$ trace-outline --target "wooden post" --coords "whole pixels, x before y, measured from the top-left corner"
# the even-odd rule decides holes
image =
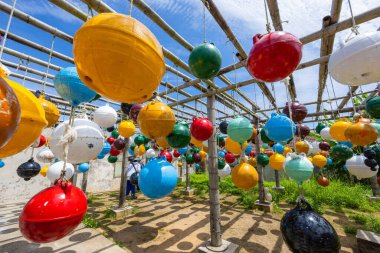
[[[87,184],[88,172],[87,170],[84,174],[83,172],[82,184],[81,185],[81,189],[85,194],[86,192]]]
[[[275,179],[276,187],[279,188],[280,186],[279,174],[278,170],[275,170]]]
[[[77,184],[78,170],[78,165],[74,165],[74,174],[72,178],[72,183],[75,187]]]
[[[190,179],[189,166],[190,165],[186,164],[186,191],[189,191],[190,189]]]
[[[263,172],[263,166],[261,165],[257,162],[257,166],[256,164],[258,174],[259,176],[258,190],[259,194],[259,203],[265,203],[264,187]],[[260,154],[260,143],[259,134],[255,137],[256,157]],[[258,129],[258,120],[256,119],[254,119],[255,123],[255,128]]]
[[[207,96],[207,112],[208,118],[214,127],[214,132],[212,136],[208,141],[208,152],[209,150],[208,159],[209,185],[210,209],[210,225],[211,243],[210,243],[212,247],[220,247],[222,244],[222,234],[221,230],[220,213],[220,204],[218,184],[219,178],[218,179],[217,160],[217,152],[216,127],[215,104],[215,95]]]
[[[122,161],[122,167],[121,178],[119,194],[119,202],[118,206],[119,208],[123,208],[125,206],[126,198],[126,186],[127,182],[126,181],[127,177],[128,157],[128,153],[130,137],[125,139],[126,144],[123,150]]]

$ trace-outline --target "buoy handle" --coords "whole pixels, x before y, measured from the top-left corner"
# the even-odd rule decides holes
[[[259,34],[255,34],[257,35],[254,35],[253,40],[253,44],[257,43],[262,37],[264,35]]]

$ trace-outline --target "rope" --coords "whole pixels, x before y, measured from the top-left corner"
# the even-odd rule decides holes
[[[352,1],[348,0],[348,3],[350,11],[352,21],[352,25],[351,29],[352,33],[355,33],[353,34],[358,35],[359,33],[358,29],[359,27],[360,26],[356,25],[356,22],[354,17],[352,8],[351,3],[351,2]]]
[[[66,170],[67,160],[69,148],[69,144],[73,142],[77,139],[77,134],[76,130],[72,127],[74,122],[75,107],[71,106],[70,116],[69,121],[65,126],[64,134],[61,137],[58,144],[64,147],[64,157],[63,161],[64,161],[63,167],[61,173],[60,179],[64,179]]]
[[[349,86],[349,91],[351,100],[353,107],[354,114],[356,114],[357,110],[356,112],[356,108],[353,97],[352,86]]]
[[[204,43],[206,43],[206,8],[209,9],[209,5],[207,1],[208,0],[202,0],[204,4],[203,7],[203,31],[204,35],[203,33],[204,38],[203,39]]]
[[[133,0],[130,0],[130,7],[129,12],[129,16],[132,16]]]
[[[292,134],[293,141],[294,143],[294,135],[292,121],[292,117],[291,102],[289,94],[290,86],[289,80],[291,79],[288,77],[284,79],[284,83],[286,87],[285,86],[287,101],[289,113],[290,122],[290,126]]]
[[[3,39],[0,51],[0,59],[2,59],[3,52],[7,38],[9,32],[10,26],[13,16],[17,0],[14,0],[13,3],[13,4],[8,21],[5,33]]]
[[[23,76],[22,85],[23,87],[26,79],[26,76],[28,72],[30,62],[29,58],[28,58],[24,74]]]
[[[94,15],[92,9],[90,5],[87,5],[88,9],[87,18],[88,21],[90,18],[90,14],[91,12],[91,17],[95,16]]]
[[[330,74],[329,77],[332,88],[334,96],[335,99],[336,97],[336,95],[334,85]],[[335,100],[335,102],[337,109],[338,113],[338,117],[340,116],[340,112],[339,107],[337,100]],[[328,92],[329,97],[329,101],[330,100],[330,96]],[[330,101],[330,106],[332,102]],[[328,87],[327,90],[328,91]],[[335,117],[334,118],[335,120]]]
[[[264,0],[265,11],[266,19],[266,27],[267,33],[270,33],[271,31],[270,23],[269,18],[268,11],[267,2],[268,1]]]
[[[55,39],[56,37],[56,33],[57,29],[55,29],[55,31],[53,35],[50,51],[48,63],[46,71],[43,82],[42,92],[43,96],[45,93],[47,78],[51,63],[52,57],[54,46]]]

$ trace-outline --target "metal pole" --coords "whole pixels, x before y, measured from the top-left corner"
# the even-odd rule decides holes
[[[186,191],[189,191],[190,189],[190,177],[189,170],[189,166],[190,165],[186,164]]]
[[[75,187],[77,185],[78,173],[78,165],[75,165],[74,168],[74,174],[72,179],[72,183]]]
[[[210,243],[212,247],[220,247],[222,244],[222,234],[221,230],[220,213],[220,205],[218,184],[219,178],[218,179],[217,160],[217,154],[216,152],[217,148],[216,133],[215,98],[215,94],[211,94],[213,95],[207,97],[207,112],[208,118],[211,122],[214,127],[214,132],[212,136],[208,141],[208,148],[209,152],[208,163],[209,178],[210,214],[210,227],[211,241]],[[213,91],[209,90],[210,94]]]
[[[259,177],[258,189],[259,195],[259,203],[265,203],[264,186],[263,181],[263,166],[261,165],[257,162],[257,170]],[[255,138],[255,143],[257,157],[260,153],[260,143],[259,136],[258,134]],[[254,119],[256,129],[258,129],[258,123],[257,119]]]
[[[180,168],[179,179],[180,177],[182,181],[183,171],[183,166],[186,166],[186,159],[182,158],[181,161],[182,159],[182,166]]]
[[[275,170],[275,178],[276,188],[279,188],[280,187],[280,183],[279,174],[278,170]]]
[[[126,144],[123,150],[122,161],[122,165],[121,178],[119,196],[119,202],[118,206],[119,208],[123,208],[125,206],[126,198],[126,187],[127,181],[126,183],[127,177],[128,157],[129,142],[130,138],[126,138],[125,140]]]
[[[81,190],[85,193],[86,193],[87,183],[88,175],[88,171],[84,173],[83,174],[82,182],[81,186]]]

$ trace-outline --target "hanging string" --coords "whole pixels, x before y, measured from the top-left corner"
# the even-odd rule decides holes
[[[271,83],[272,93],[273,91],[275,101],[277,101],[276,96],[275,90],[273,82]],[[277,105],[276,102],[274,107],[277,112],[278,110]]]
[[[9,31],[10,27],[14,12],[17,0],[14,0],[13,3],[13,4],[9,17],[5,33],[3,39],[0,51],[0,59],[2,59],[3,52],[7,38]]]
[[[48,63],[44,78],[43,80],[42,95],[46,94],[45,93],[46,86],[48,73],[50,68],[52,57],[54,46],[55,39],[56,37],[56,33],[57,29],[55,29],[52,40],[50,51]]]
[[[64,180],[65,175],[66,171],[67,160],[69,148],[69,144],[73,142],[77,139],[77,134],[76,130],[72,127],[74,122],[75,108],[76,107],[72,106],[71,107],[69,122],[65,124],[65,128],[64,133],[60,140],[58,144],[64,147],[64,154],[63,159],[64,163],[62,168],[61,173],[60,179]]]
[[[330,82],[334,96],[335,99],[336,97],[336,95],[334,86],[333,81],[330,74],[329,75]],[[339,107],[337,100],[335,100],[336,107],[338,112],[338,117],[340,116],[340,112]],[[329,99],[329,100],[331,99],[329,94],[328,92]],[[330,101],[330,106],[332,102],[333,101]],[[325,88],[327,88],[327,92],[328,91],[328,87]],[[336,118],[334,117],[333,117],[334,119]]]
[[[358,29],[359,27],[360,26],[356,25],[355,17],[354,17],[352,8],[351,3],[351,2],[352,1],[348,0],[348,3],[350,11],[352,23],[351,31],[356,35],[360,34],[359,33]]]
[[[87,5],[88,9],[87,18],[88,21],[90,18],[90,13],[92,18],[94,15],[93,11],[90,5]]]
[[[349,86],[349,91],[351,100],[353,107],[354,114],[356,114],[357,110],[356,112],[356,109],[355,103],[353,97],[352,86]]]
[[[28,72],[30,62],[29,58],[28,58],[26,66],[24,73],[22,83],[22,85],[23,87],[26,79],[26,76]]]
[[[266,19],[266,27],[267,33],[270,33],[271,32],[271,28],[270,24],[268,11],[267,2],[268,1],[264,0],[265,11]]]
[[[129,12],[129,16],[132,16],[133,0],[130,0],[130,5]]]
[[[207,1],[208,0],[203,0],[203,4],[204,2],[203,7],[203,42],[206,43],[206,8],[209,9],[209,5]]]
[[[288,77],[284,79],[285,88],[286,92],[287,103],[289,112],[289,118],[292,119],[291,100],[290,99],[289,93],[290,93],[289,89],[290,91],[290,84],[289,82],[290,78]],[[290,119],[290,124],[292,135],[293,141],[294,143],[294,135],[292,122]]]

